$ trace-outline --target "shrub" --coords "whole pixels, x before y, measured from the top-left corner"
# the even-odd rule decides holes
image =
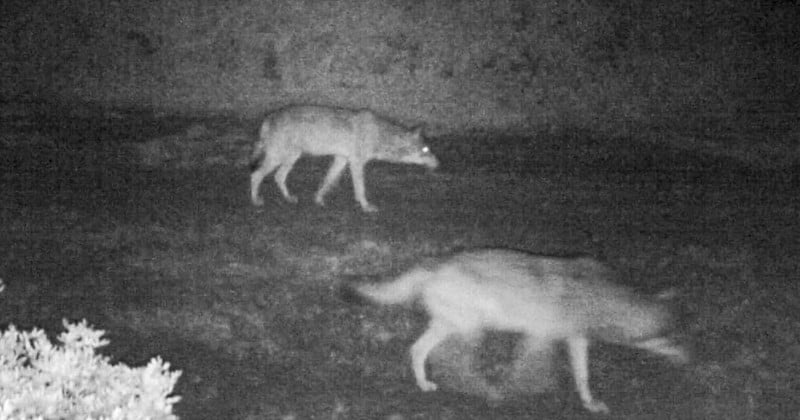
[[[169,365],[156,356],[145,367],[131,368],[123,364],[111,365],[107,357],[95,354],[97,348],[107,345],[109,341],[101,338],[105,331],[91,329],[84,319],[81,323],[73,324],[63,320],[66,331],[58,336],[61,345],[51,343],[42,330],[20,331],[12,325],[0,335],[0,419],[144,419],[176,419],[171,412],[173,406],[181,397],[170,395],[181,371],[169,372]]]

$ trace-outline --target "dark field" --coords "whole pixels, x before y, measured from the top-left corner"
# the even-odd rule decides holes
[[[247,170],[230,166],[210,166],[191,169],[149,168],[137,164],[129,144],[183,129],[186,121],[134,119],[34,120],[29,115],[4,125],[0,147],[0,274],[7,287],[0,297],[0,325],[61,331],[61,319],[86,319],[112,340],[104,352],[116,361],[139,366],[157,354],[184,372],[175,392],[183,397],[175,411],[183,419],[450,419],[593,418],[583,411],[565,369],[556,390],[497,405],[453,392],[420,393],[413,382],[406,349],[424,329],[425,317],[416,311],[350,305],[340,299],[336,289],[344,277],[393,274],[422,257],[478,246],[503,246],[550,254],[585,253],[601,256],[619,269],[625,282],[649,292],[676,286],[681,317],[680,332],[694,353],[694,363],[680,368],[630,349],[599,345],[592,349],[592,382],[595,394],[610,406],[613,418],[650,419],[798,418],[800,414],[800,292],[798,288],[798,167],[767,170],[628,139],[598,139],[583,135],[525,138],[479,135],[430,140],[444,166],[433,175],[419,168],[373,163],[367,173],[367,194],[380,211],[377,215],[363,215],[353,200],[349,177],[330,195],[327,209],[314,207],[310,200],[325,171],[326,161],[302,160],[290,176],[289,186],[302,200],[296,207],[283,202],[270,178],[262,190],[268,204],[261,210],[249,205]]]

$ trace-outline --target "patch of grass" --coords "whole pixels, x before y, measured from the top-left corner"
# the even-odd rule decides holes
[[[294,206],[282,202],[275,191],[265,187],[265,196],[275,196],[262,210],[247,204],[247,175],[237,169],[213,167],[186,170],[134,168],[112,161],[73,166],[82,159],[67,160],[52,168],[44,166],[19,174],[5,166],[0,172],[0,276],[7,286],[0,308],[0,323],[58,329],[62,318],[86,319],[113,334],[111,350],[126,358],[144,358],[158,352],[186,373],[179,384],[185,418],[267,417],[402,418],[523,418],[534,412],[559,419],[583,415],[568,379],[556,380],[553,391],[496,407],[455,394],[417,392],[408,368],[407,348],[425,327],[425,316],[402,308],[352,307],[338,298],[338,286],[345,276],[390,277],[422,258],[477,246],[503,246],[553,254],[587,253],[604,257],[621,271],[623,281],[649,293],[674,286],[684,339],[693,347],[695,362],[686,369],[677,369],[616,347],[597,346],[593,359],[593,384],[621,418],[771,418],[796,411],[800,321],[796,302],[796,255],[793,190],[733,169],[705,179],[702,170],[644,172],[646,158],[634,156],[584,160],[594,149],[591,141],[567,147],[559,138],[541,142],[535,154],[531,139],[474,139],[436,139],[451,165],[434,177],[379,164],[368,168],[368,191],[382,213],[364,216],[353,203],[346,179],[325,208],[314,207],[307,200],[319,178],[315,164],[300,166],[289,182],[305,200]],[[486,349],[489,358],[503,356],[507,346]],[[652,163],[674,158],[665,151],[657,151]],[[720,177],[728,181],[724,186],[711,181]],[[575,153],[559,159],[564,149]]]

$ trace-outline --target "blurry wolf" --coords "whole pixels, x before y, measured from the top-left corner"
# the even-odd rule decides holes
[[[434,169],[440,164],[423,141],[420,127],[410,131],[381,117],[368,110],[354,110],[321,106],[291,106],[277,111],[267,116],[260,128],[259,139],[254,148],[251,161],[253,169],[251,176],[251,199],[254,205],[263,205],[263,200],[259,195],[259,188],[264,178],[276,169],[275,180],[283,196],[292,204],[298,200],[287,190],[286,177],[302,154],[317,155],[333,155],[334,159],[314,199],[316,204],[324,206],[324,197],[337,182],[345,167],[349,164],[356,199],[364,212],[374,212],[378,209],[367,201],[364,183],[364,168],[368,161],[375,159],[400,163],[418,164]]]
[[[663,304],[635,295],[631,290],[608,281],[612,271],[597,260],[589,258],[561,258],[540,256],[518,251],[498,249],[484,249],[461,253],[441,261],[417,266],[390,283],[362,283],[345,285],[345,293],[351,292],[380,304],[395,304],[421,301],[430,317],[428,329],[410,348],[412,366],[417,384],[422,391],[436,391],[437,385],[426,378],[425,364],[430,352],[451,335],[458,335],[468,342],[479,344],[483,331],[493,330],[523,333],[525,345],[544,351],[560,341],[566,343],[576,388],[584,408],[592,412],[608,412],[607,405],[592,396],[589,386],[588,351],[590,341],[597,340],[642,349],[665,356],[676,362],[686,362],[688,358],[684,351],[662,335],[669,326],[671,316]]]

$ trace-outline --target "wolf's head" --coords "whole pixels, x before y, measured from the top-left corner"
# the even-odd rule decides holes
[[[431,152],[430,147],[426,144],[422,135],[422,126],[411,130],[398,130],[396,129],[384,136],[381,153],[384,159],[400,163],[415,164],[424,166],[431,169],[436,169],[439,165],[439,161],[435,155]]]
[[[676,363],[685,363],[689,361],[689,355],[685,348],[677,344],[671,336],[674,332],[675,322],[675,317],[668,303],[655,298],[649,299],[636,298],[629,300],[625,300],[609,314],[608,322],[593,331],[599,340],[642,349],[665,357]]]
[[[684,363],[690,359],[685,349],[674,342],[670,335],[674,333],[675,317],[668,302],[662,300],[658,298],[644,298],[635,295],[626,290],[618,290],[608,306],[598,313],[603,314],[597,318],[598,322],[590,333],[598,340],[643,349],[666,357],[674,361]]]

